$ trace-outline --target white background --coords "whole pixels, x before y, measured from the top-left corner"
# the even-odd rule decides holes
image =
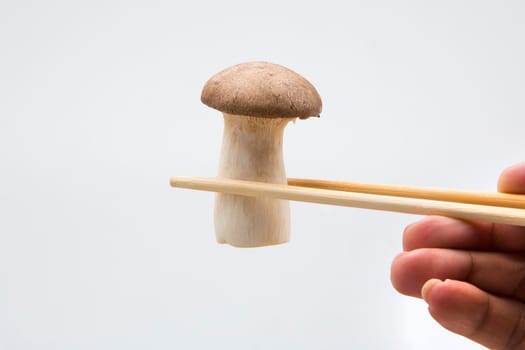
[[[402,229],[417,216],[292,202],[292,241],[286,245],[257,249],[239,249],[215,244],[212,218],[213,194],[168,188],[170,175],[215,175],[222,133],[221,114],[200,104],[200,90],[209,76],[230,65],[249,60],[267,60],[290,67],[312,81],[324,99],[323,117],[288,125],[284,148],[288,176],[483,190],[493,190],[501,168],[524,159],[525,99],[525,4],[520,1],[179,1],[1,1],[0,7],[0,349],[479,349],[477,345],[443,330],[428,314],[424,302],[397,294],[389,282],[390,262],[401,249]]]

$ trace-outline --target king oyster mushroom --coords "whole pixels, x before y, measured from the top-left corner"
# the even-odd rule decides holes
[[[203,103],[222,112],[224,116],[224,130],[218,175],[225,178],[283,184],[287,183],[282,150],[284,127],[295,118],[305,119],[312,116],[319,116],[322,108],[322,101],[314,86],[304,78],[293,71],[283,66],[266,62],[249,62],[236,65],[222,71],[210,78],[203,88],[201,99]],[[290,210],[288,201],[263,197],[250,197],[218,193],[215,202],[215,228],[217,241],[240,247],[254,247],[279,244],[289,241],[290,231]]]

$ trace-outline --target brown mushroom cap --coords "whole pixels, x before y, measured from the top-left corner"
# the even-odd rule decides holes
[[[219,72],[208,80],[203,89],[201,96],[201,101],[208,106],[225,113],[240,115],[260,117],[297,117],[304,119],[313,116],[319,116],[322,109],[322,101],[315,87],[300,75],[285,67],[267,62],[249,62],[236,65]]]

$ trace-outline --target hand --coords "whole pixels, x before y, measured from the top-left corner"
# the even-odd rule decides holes
[[[442,217],[429,217],[407,227],[404,232],[403,243],[404,252],[394,259],[391,269],[391,278],[393,286],[402,294],[423,298],[429,306],[429,311],[433,318],[447,329],[470,339],[492,349],[525,349],[525,227],[512,226],[479,222],[468,222]],[[525,194],[525,163],[506,169],[500,176],[498,187],[500,192]]]

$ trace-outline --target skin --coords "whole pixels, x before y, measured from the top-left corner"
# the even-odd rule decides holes
[[[424,299],[433,318],[445,328],[491,349],[525,349],[525,227],[520,227],[479,222],[469,222],[436,216],[427,218],[406,227],[403,238],[403,252],[394,259],[391,269],[391,278],[393,286],[402,294]],[[498,182],[498,191],[508,193],[525,194],[525,162],[503,170]]]

